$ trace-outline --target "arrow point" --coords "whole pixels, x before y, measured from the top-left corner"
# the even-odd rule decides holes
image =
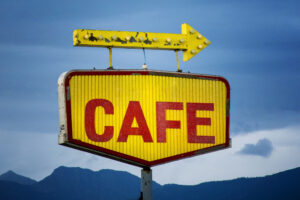
[[[185,62],[187,61],[197,54],[202,50],[212,43],[208,40],[202,35],[188,24],[186,23],[184,24],[182,24],[182,34],[186,35],[187,41],[187,46],[188,46],[187,50],[183,51],[183,61]]]

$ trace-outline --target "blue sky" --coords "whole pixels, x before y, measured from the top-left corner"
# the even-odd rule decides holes
[[[78,166],[94,169],[109,168],[128,171],[138,175],[140,169],[56,145],[57,144],[58,126],[57,81],[59,75],[63,72],[74,69],[105,69],[108,65],[108,50],[103,48],[72,47],[72,31],[79,28],[106,30],[139,31],[171,33],[181,33],[181,24],[188,23],[213,43],[185,64],[180,60],[182,70],[203,74],[221,75],[228,79],[231,85],[231,136],[233,140],[233,147],[229,150],[196,157],[154,168],[154,179],[162,183],[173,182],[187,184],[193,184],[208,180],[232,178],[240,176],[258,176],[300,166],[300,159],[285,158],[292,153],[300,152],[296,145],[300,138],[298,130],[300,126],[300,66],[300,4],[297,0],[247,1],[239,0],[223,1],[219,0],[203,1],[76,1],[23,1],[5,0],[0,2],[0,112],[0,159],[0,173],[11,169],[24,175],[37,179],[43,178],[59,165]],[[144,61],[142,50],[113,49],[113,64],[116,69],[140,69]],[[148,69],[176,71],[176,60],[175,53],[171,51],[156,51],[146,50]],[[228,156],[224,166],[231,168],[234,162],[241,164],[251,162],[250,168],[223,173],[224,167],[220,168],[214,167],[224,155]],[[182,169],[190,167],[191,174],[200,167],[212,169],[207,175],[189,176]],[[182,172],[182,177],[174,179],[169,168]]]

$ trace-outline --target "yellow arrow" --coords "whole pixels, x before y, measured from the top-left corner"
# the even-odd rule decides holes
[[[186,24],[182,24],[182,34],[161,33],[141,32],[114,31],[96,30],[78,29],[73,32],[73,46],[78,46],[108,47],[127,48],[151,49],[172,50],[183,50],[183,62],[187,61],[190,59],[210,44],[211,42],[190,26],[190,25]]]

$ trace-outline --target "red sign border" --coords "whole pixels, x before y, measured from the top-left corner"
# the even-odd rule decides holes
[[[75,70],[68,72],[65,76],[64,85],[64,89],[66,100],[65,99],[66,113],[67,137],[67,141],[62,144],[63,145],[88,152],[106,157],[123,162],[137,166],[142,167],[149,167],[189,157],[195,156],[201,154],[223,149],[230,147],[229,129],[230,113],[229,115],[230,97],[230,86],[228,81],[224,78],[220,76],[205,75],[189,73],[183,73],[162,71],[146,70]],[[227,101],[226,108],[227,112],[226,117],[226,140],[224,144],[218,145],[177,155],[153,161],[148,161],[114,151],[93,145],[72,138],[71,112],[71,106],[70,99],[67,99],[68,95],[68,90],[71,78],[78,75],[159,75],[164,76],[197,78],[204,79],[220,81],[224,83],[226,87],[227,93]]]

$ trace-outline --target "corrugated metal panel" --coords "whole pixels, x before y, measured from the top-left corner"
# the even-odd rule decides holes
[[[219,145],[226,143],[226,114],[227,88],[224,82],[215,79],[197,78],[194,76],[167,76],[163,74],[155,73],[150,73],[150,75],[124,75],[120,74],[100,75],[85,75],[83,73],[80,75],[73,75],[69,81],[72,131],[72,138],[82,142],[151,162],[157,160],[166,158]],[[139,102],[153,141],[154,142],[144,142],[143,137],[139,135],[129,135],[126,142],[119,142],[118,139],[121,127],[130,101],[134,101]],[[94,99],[105,99],[112,103],[114,114],[105,114],[103,106],[97,106],[95,113],[95,129],[97,134],[103,134],[105,126],[114,126],[113,136],[108,142],[96,142],[91,140],[87,135],[85,125],[85,110],[88,102]],[[197,110],[196,117],[211,118],[211,125],[197,125],[197,135],[208,136],[215,136],[215,143],[189,143],[187,133],[187,103],[212,103],[215,110],[211,111]],[[182,110],[166,110],[166,120],[180,121],[180,128],[166,128],[166,143],[157,142],[157,125],[156,114],[157,102],[176,102],[182,104]],[[135,118],[130,127],[139,127]]]

